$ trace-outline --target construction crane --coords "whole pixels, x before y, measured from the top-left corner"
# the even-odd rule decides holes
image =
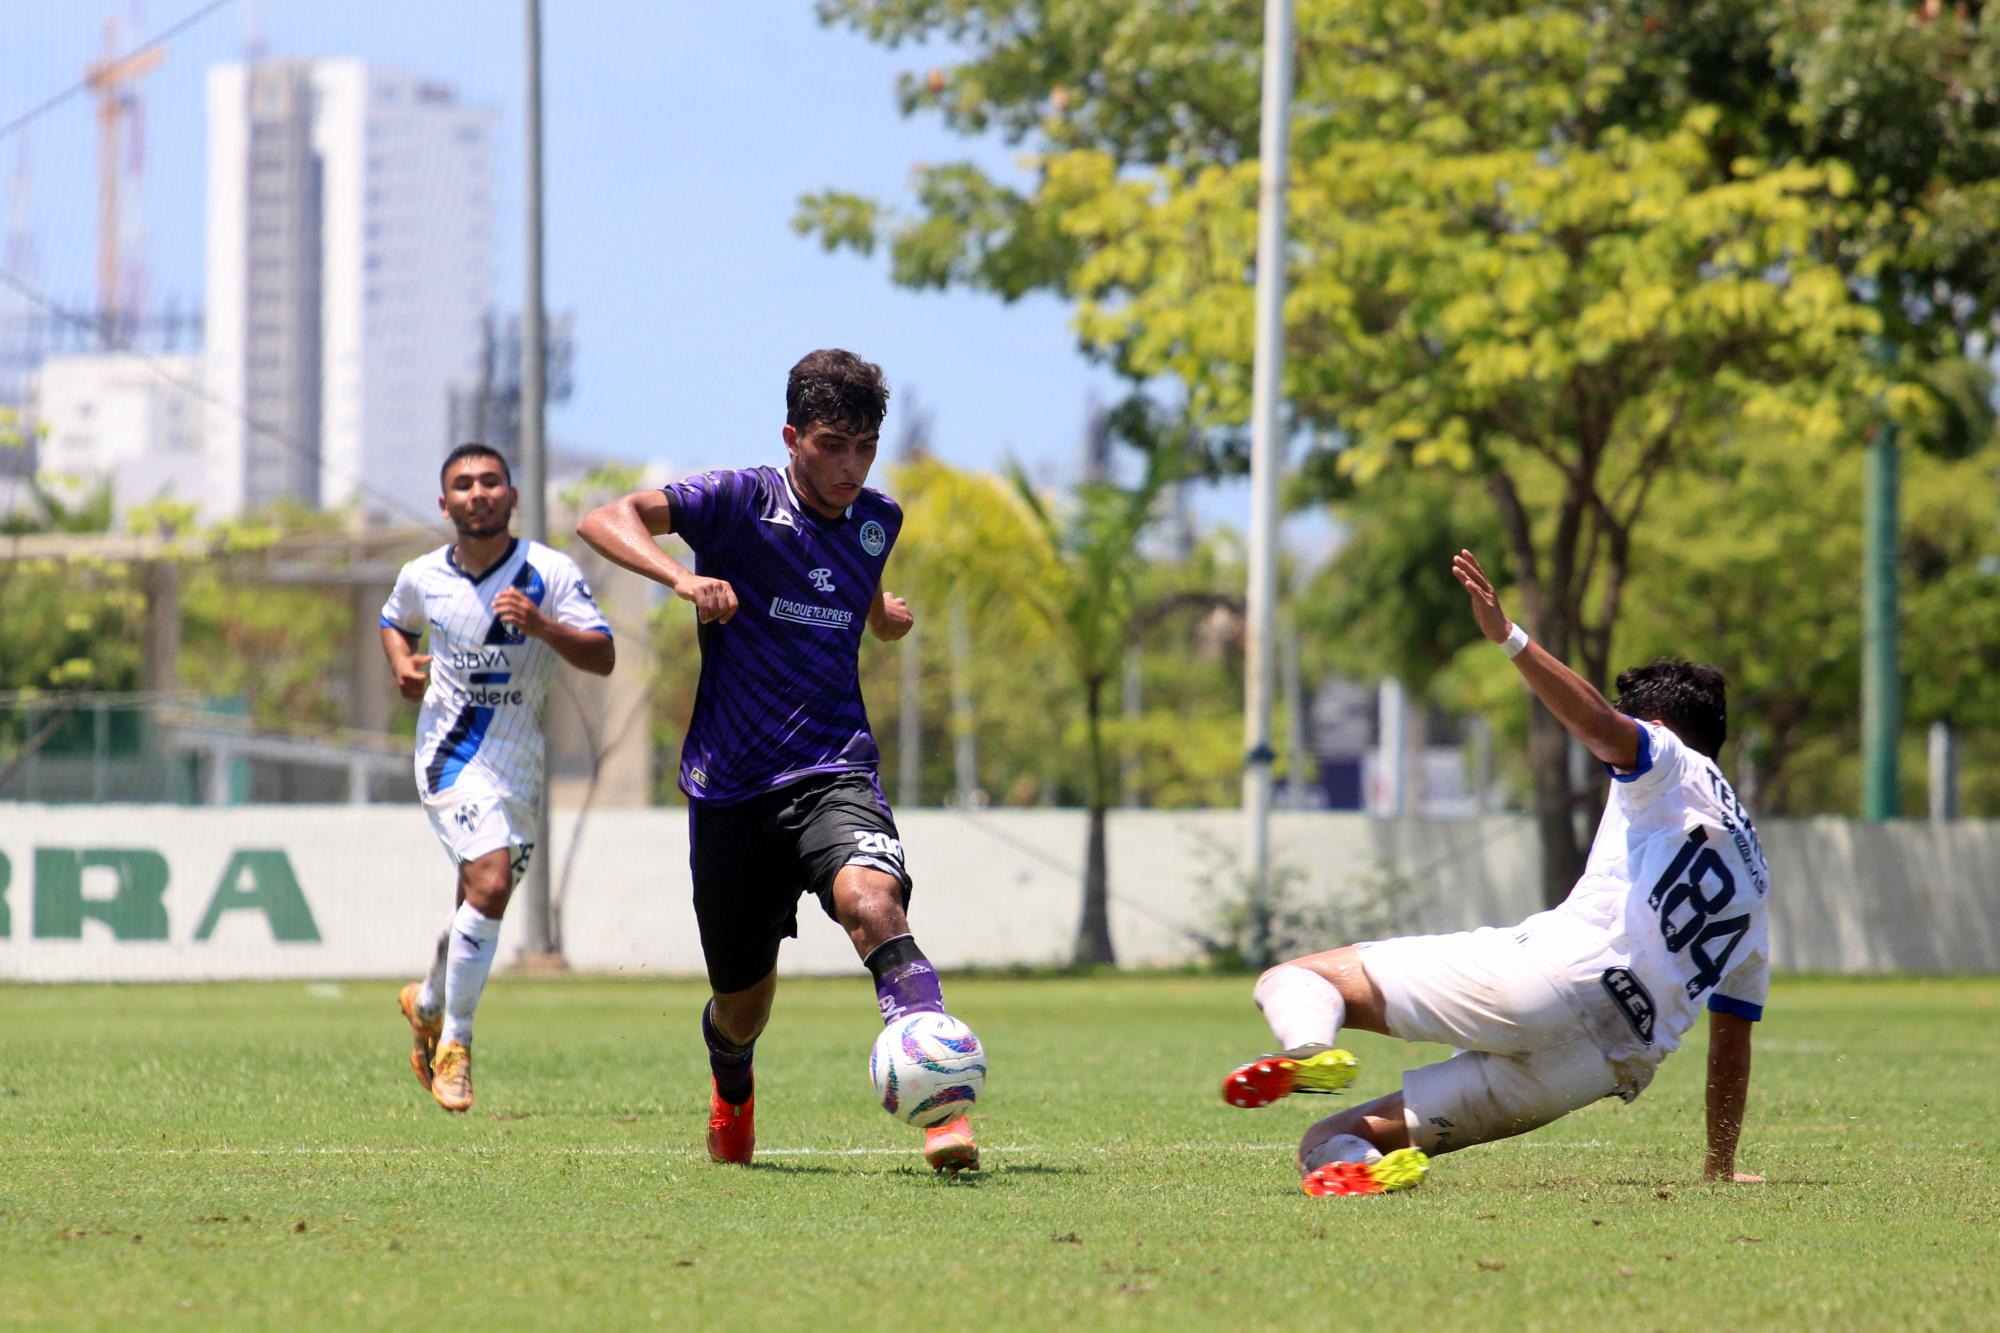
[[[122,57],[118,55],[118,23],[114,17],[106,21],[104,58],[86,68],[86,83],[98,97],[99,151],[99,221],[98,280],[101,314],[107,336],[115,336],[121,320],[121,265],[119,185],[119,149],[123,122],[136,108],[136,97],[123,87],[161,65],[166,50],[158,45]]]

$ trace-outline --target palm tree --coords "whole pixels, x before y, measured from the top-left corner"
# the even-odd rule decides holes
[[[1003,616],[1022,629],[1022,642],[1041,641],[1063,658],[1081,691],[1086,735],[1085,787],[1088,821],[1083,898],[1074,954],[1076,964],[1112,963],[1115,957],[1108,921],[1106,814],[1115,783],[1103,733],[1105,710],[1139,611],[1139,578],[1148,563],[1140,547],[1162,489],[1178,472],[1172,451],[1155,450],[1140,484],[1129,489],[1102,482],[1079,484],[1060,507],[1051,507],[1017,465],[1008,465],[1005,479],[960,472],[932,459],[902,468],[898,484],[907,506],[906,535],[922,556],[917,588],[962,596],[982,620]]]

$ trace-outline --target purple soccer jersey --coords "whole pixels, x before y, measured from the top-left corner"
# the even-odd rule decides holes
[[[697,573],[731,583],[739,608],[727,624],[709,623],[699,627],[702,666],[692,718],[682,751],[679,785],[692,800],[721,804],[741,801],[815,774],[877,770],[879,758],[860,689],[857,654],[866,618],[903,519],[896,502],[867,487],[839,519],[823,519],[800,503],[783,471],[768,467],[712,471],[666,486],[674,531],[695,551]]]

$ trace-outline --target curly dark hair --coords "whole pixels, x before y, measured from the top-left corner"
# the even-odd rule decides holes
[[[1616,677],[1617,710],[1636,719],[1661,721],[1693,748],[1712,759],[1717,757],[1727,737],[1727,684],[1723,672],[1715,667],[1662,656],[1645,665],[1624,670]]]
[[[828,426],[848,435],[878,430],[885,415],[890,390],[880,367],[843,349],[821,349],[808,353],[791,368],[786,389],[787,422],[802,434],[815,424]]]

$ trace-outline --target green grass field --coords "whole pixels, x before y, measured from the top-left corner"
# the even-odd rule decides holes
[[[760,1160],[752,1169],[713,1167],[700,1154],[707,1084],[692,983],[498,979],[481,1009],[477,1106],[464,1118],[439,1112],[406,1070],[407,1035],[388,984],[0,988],[0,1325],[459,1327],[463,1326],[1178,1327],[1992,1327],[2000,1307],[2000,981],[1780,981],[1759,1037],[1743,1165],[1772,1178],[1761,1188],[1699,1182],[1702,1046],[1698,1038],[1631,1108],[1604,1102],[1535,1135],[1439,1159],[1421,1189],[1372,1199],[1308,1199],[1298,1191],[1289,1145],[1327,1099],[1239,1112],[1216,1096],[1220,1073],[1267,1042],[1244,978],[947,979],[947,997],[986,1040],[995,1070],[977,1118],[988,1169],[949,1185],[921,1171],[916,1135],[870,1105],[865,1070],[874,996],[861,979],[786,984],[759,1054]],[[1365,1098],[1439,1052],[1356,1034]]]

